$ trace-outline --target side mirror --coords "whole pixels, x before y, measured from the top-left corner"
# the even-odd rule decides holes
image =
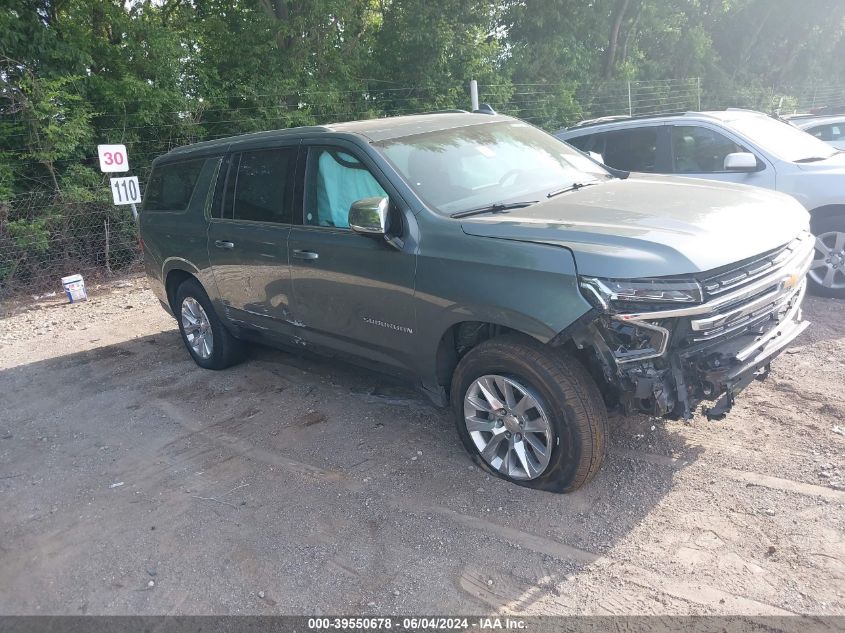
[[[599,163],[604,164],[604,160],[602,154],[593,151],[589,151],[588,154],[592,159]]]
[[[724,160],[724,170],[736,172],[750,172],[757,171],[758,167],[757,163],[757,159],[754,154],[746,152],[729,153]]]
[[[384,235],[385,231],[389,202],[388,197],[371,197],[357,200],[351,204],[348,216],[348,223],[351,230],[357,233],[368,235]]]

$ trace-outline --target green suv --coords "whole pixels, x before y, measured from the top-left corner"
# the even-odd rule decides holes
[[[700,402],[712,401],[708,416],[724,416],[740,389],[766,374],[770,361],[807,327],[799,311],[814,247],[806,211],[787,195],[739,185],[612,172],[557,139],[521,121],[506,116],[456,111],[251,134],[177,148],[155,160],[139,222],[147,272],[163,307],[175,315],[187,350],[200,367],[220,370],[242,359],[245,341],[311,349],[408,377],[439,405],[453,408],[459,436],[476,462],[494,474],[520,485],[563,493],[579,488],[597,472],[605,453],[608,406],[652,415],[690,418]]]

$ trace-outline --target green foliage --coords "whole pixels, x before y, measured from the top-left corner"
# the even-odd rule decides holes
[[[48,218],[38,218],[33,220],[29,220],[21,219],[8,222],[7,229],[10,237],[17,248],[27,253],[36,254],[41,254],[46,252],[49,247]]]
[[[555,127],[596,111],[595,103],[618,103],[612,82],[702,77],[702,85],[722,103],[731,96],[736,104],[770,108],[776,95],[797,95],[810,82],[829,82],[845,75],[845,5],[833,0],[579,0],[148,0],[8,0],[0,11],[0,197],[35,191],[80,200],[103,183],[95,177],[94,145],[105,141],[128,144],[133,170],[144,180],[152,158],[178,144],[264,129],[466,106],[469,79],[479,80],[486,100],[544,127]],[[672,95],[656,95],[653,103],[680,104]]]
[[[619,103],[614,80],[654,80],[700,77],[712,103],[771,108],[778,95],[797,95],[811,82],[827,82],[845,75],[845,5],[835,0],[590,0],[321,0],[9,0],[0,11],[0,200],[34,191],[75,200],[101,201],[102,180],[97,177],[93,146],[104,141],[129,145],[133,172],[145,179],[151,159],[178,144],[265,129],[467,106],[469,79],[480,81],[484,100],[544,127],[553,128]],[[652,96],[653,108],[680,103],[670,94]]]
[[[636,112],[684,108],[734,105],[768,110],[797,108],[818,85],[829,89],[812,102],[822,106],[845,76],[845,3],[835,0],[349,0],[6,0],[0,8],[0,277],[9,278],[37,268],[36,256],[54,248],[66,260],[101,257],[93,244],[73,249],[63,241],[71,212],[84,216],[74,230],[102,231],[103,222],[126,214],[110,205],[106,178],[97,169],[95,144],[124,143],[129,147],[131,171],[145,181],[152,158],[180,144],[259,130],[468,106],[468,82],[475,78],[481,85],[482,101],[551,130],[586,116],[625,113],[628,82],[699,78],[702,86],[677,95],[675,83],[657,84]],[[125,250],[132,251],[132,235],[120,235]],[[21,207],[21,200],[38,200],[37,206]]]

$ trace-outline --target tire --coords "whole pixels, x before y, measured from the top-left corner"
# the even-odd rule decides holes
[[[220,370],[231,366],[242,360],[245,346],[228,331],[216,313],[206,293],[199,282],[194,278],[183,281],[178,287],[175,296],[175,312],[183,343],[196,364],[205,369]],[[202,345],[203,340],[209,345]]]
[[[460,361],[453,375],[451,386],[451,403],[459,436],[475,462],[490,473],[520,486],[561,493],[574,491],[590,481],[599,469],[604,457],[607,431],[607,412],[597,385],[579,362],[564,351],[546,347],[532,340],[515,336],[503,336],[483,342],[468,352]],[[491,379],[496,390],[492,397],[506,407],[506,414],[485,411],[483,404],[492,410],[491,400],[484,394],[484,384],[490,385]],[[499,443],[492,462],[482,456],[482,445],[488,452],[495,437]],[[529,395],[538,406],[519,413],[520,406]],[[536,428],[549,429],[548,440],[543,433],[527,431]],[[501,402],[508,399],[505,389],[511,392],[511,403]],[[516,445],[521,442],[523,446],[520,451]],[[549,456],[542,456],[544,447]]]
[[[817,248],[814,261],[808,276],[808,282],[809,290],[816,295],[841,299],[845,298],[845,216],[833,216],[818,219],[812,222],[813,233],[817,238]],[[823,253],[821,246],[828,251]]]

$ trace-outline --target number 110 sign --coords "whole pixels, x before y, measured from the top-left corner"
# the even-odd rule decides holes
[[[110,178],[113,201],[115,205],[121,205],[137,203],[141,202],[139,183],[136,176],[130,177]]]

